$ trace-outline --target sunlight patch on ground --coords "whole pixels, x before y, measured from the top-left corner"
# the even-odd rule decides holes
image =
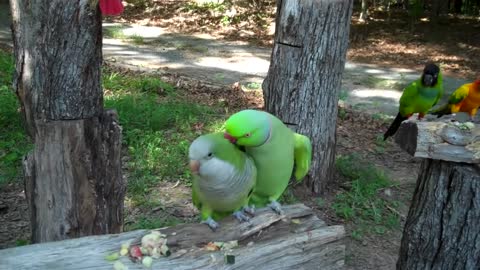
[[[226,63],[224,58],[218,57],[203,57],[195,64],[206,67],[222,67],[222,69],[232,71],[238,72],[253,73],[262,73],[268,69],[270,62],[266,60],[258,58],[242,59],[232,59]]]
[[[148,26],[132,25],[131,27],[123,30],[123,33],[128,36],[131,36],[135,35],[140,36],[146,38],[155,38],[160,36],[166,32],[163,28],[157,27]]]
[[[373,74],[381,74],[385,73],[384,71],[377,69],[368,69],[367,68],[366,73]]]
[[[386,98],[394,100],[399,100],[402,93],[397,91],[392,90],[374,89],[357,89],[352,91],[351,95],[361,98],[368,98],[377,97]]]

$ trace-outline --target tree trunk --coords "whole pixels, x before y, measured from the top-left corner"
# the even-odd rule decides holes
[[[432,7],[431,20],[435,22],[438,21],[439,17],[442,16],[446,15],[448,12],[448,1],[442,0],[433,0],[432,3]]]
[[[421,172],[417,181],[417,185],[404,229],[397,269],[440,269],[445,270],[452,269],[478,269],[480,261],[480,171],[478,164],[474,165],[462,163],[450,162],[428,159],[422,161]]]
[[[397,3],[399,3],[403,10],[408,10],[409,6],[409,0],[398,0]]]
[[[297,132],[304,134],[311,138],[313,146],[313,155],[312,166],[307,182],[310,188],[316,193],[323,192],[328,182],[332,180],[334,170],[336,121],[338,99],[342,75],[344,69],[353,1],[347,0],[307,0],[303,1],[291,0],[277,0],[277,9],[275,41],[268,74],[263,84],[263,88],[266,110],[277,116],[285,122],[294,123]]]
[[[463,0],[452,0],[453,2],[453,12],[456,14],[461,14],[462,12],[462,10]]]
[[[14,86],[21,103],[27,130],[34,143],[34,148],[24,160],[25,188],[31,211],[32,242],[41,242],[58,240],[94,234],[115,233],[121,232],[123,220],[123,201],[125,189],[121,173],[121,130],[114,111],[104,111],[101,78],[102,48],[101,17],[98,7],[91,5],[89,0],[66,1],[54,0],[24,1],[10,0],[13,22],[14,50],[16,61],[16,72],[14,78]]]
[[[368,0],[361,0],[361,12],[359,18],[359,20],[363,22],[367,20],[368,20]]]

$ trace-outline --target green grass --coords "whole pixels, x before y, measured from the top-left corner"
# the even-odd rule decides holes
[[[348,115],[346,110],[344,109],[346,108],[341,107],[339,108],[338,109],[338,113],[337,113],[339,118],[342,120],[345,120],[347,118],[347,114]]]
[[[188,185],[191,177],[187,169],[188,161],[188,148],[192,140],[199,135],[192,127],[197,123],[205,123],[206,132],[216,130],[222,118],[217,115],[214,109],[188,101],[172,86],[152,76],[135,76],[123,75],[106,71],[103,77],[103,83],[106,90],[105,104],[106,108],[115,108],[119,114],[120,123],[123,129],[124,144],[128,149],[128,184],[127,188],[128,194],[137,206],[142,206],[148,201],[146,197],[152,188],[161,181],[181,181]]]
[[[341,89],[339,95],[339,100],[344,101],[346,101],[349,96],[349,94],[348,90],[344,89]]]
[[[253,91],[262,90],[262,84],[260,83],[254,82],[250,82],[245,85],[244,86],[246,90]]]
[[[144,38],[142,36],[134,34],[135,35],[128,36],[128,40],[130,40],[133,44],[138,45],[146,44],[145,43]]]
[[[228,7],[227,8],[227,3],[218,3],[215,1],[204,1],[203,3],[189,2],[186,3],[183,8],[186,11],[192,11],[200,13],[202,13],[210,11],[221,12],[225,12]]]
[[[368,76],[363,76],[360,81],[361,84],[370,88],[377,88],[384,89],[399,90],[399,91],[403,89],[405,85],[401,81],[389,79],[379,78],[375,76],[371,75],[366,75]]]
[[[380,120],[386,123],[390,123],[391,120],[392,122],[392,117],[389,115],[384,113],[378,112],[372,114],[372,118],[376,120]]]
[[[125,226],[125,231],[135,230],[142,229],[155,229],[164,227],[169,226],[174,226],[183,222],[180,219],[173,217],[158,218],[150,217],[141,217],[138,221],[132,224],[129,224]]]
[[[26,239],[18,239],[15,242],[15,244],[18,248],[18,246],[22,246],[29,245],[30,244],[30,240]]]
[[[103,31],[103,36],[108,38],[119,39],[124,39],[125,37],[124,33],[123,32],[123,28],[120,26],[117,25],[113,26],[105,27]]]
[[[21,169],[21,159],[27,152],[31,146],[22,125],[22,118],[19,109],[20,106],[17,97],[12,88],[12,76],[14,69],[13,55],[0,50],[0,138],[0,186],[14,181],[20,175]]]
[[[336,214],[348,221],[354,222],[355,228],[352,233],[353,239],[359,239],[366,233],[373,233],[382,234],[393,228],[399,228],[399,219],[398,215],[390,210],[398,207],[398,202],[385,199],[379,196],[381,190],[395,185],[385,174],[384,172],[373,166],[365,162],[357,155],[338,156],[336,163],[337,170],[351,183],[350,189],[337,195],[333,207]]]
[[[131,35],[125,35],[123,31],[123,27],[118,25],[114,25],[116,26],[109,26],[104,28],[103,32],[103,36],[107,38],[118,39],[123,40],[127,42],[130,42],[136,45],[140,45],[145,44],[145,41],[143,37],[139,35],[135,34]]]

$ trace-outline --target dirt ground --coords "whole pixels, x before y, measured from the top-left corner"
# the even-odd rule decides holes
[[[399,9],[392,9],[389,15],[386,11],[376,10],[370,10],[371,19],[366,22],[359,22],[358,17],[358,11],[354,9],[350,33],[350,42],[347,56],[348,60],[357,62],[414,69],[419,68],[428,60],[435,61],[441,64],[445,73],[452,76],[473,78],[480,75],[480,61],[478,57],[480,53],[480,22],[478,18],[451,15],[441,20],[436,24],[429,23],[426,17],[412,25],[406,11]],[[125,12],[119,17],[114,17],[107,19],[113,21],[134,23],[144,25],[166,27],[171,31],[182,33],[208,33],[222,39],[248,41],[252,44],[272,47],[275,28],[275,1],[233,1],[238,4],[230,10],[195,8],[187,4],[192,1],[184,0],[153,0],[145,7],[128,4],[125,8]]]

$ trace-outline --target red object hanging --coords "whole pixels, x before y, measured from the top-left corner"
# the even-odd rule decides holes
[[[100,9],[103,16],[115,16],[119,15],[123,12],[124,8],[123,4],[121,0],[99,0]]]

